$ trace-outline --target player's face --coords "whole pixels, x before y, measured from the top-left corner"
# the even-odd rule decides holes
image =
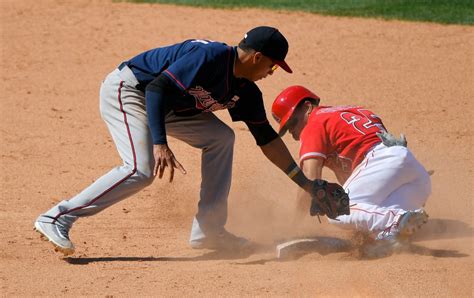
[[[288,130],[292,136],[294,140],[299,141],[302,129],[304,128],[304,124],[303,121],[299,120],[298,120],[294,122],[296,123],[295,124],[288,128]]]
[[[294,139],[298,141],[300,138],[301,133],[306,124],[307,118],[307,113],[306,115],[307,110],[304,106],[297,109],[296,109],[291,118],[288,120],[287,125],[288,130]]]
[[[278,66],[273,62],[273,60],[265,56],[258,52],[257,52],[254,57],[254,69],[252,73],[252,77],[251,80],[254,81],[258,81],[258,80],[266,78],[268,75],[272,75],[275,70],[276,70]]]

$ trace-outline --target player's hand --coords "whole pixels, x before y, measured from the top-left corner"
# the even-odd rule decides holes
[[[173,153],[170,149],[167,144],[157,144],[153,146],[153,151],[155,160],[155,164],[153,172],[154,176],[158,175],[160,179],[162,178],[166,167],[169,167],[170,171],[170,178],[169,182],[173,182],[174,172],[175,168],[179,169],[184,175],[186,172],[182,165],[178,162]]]

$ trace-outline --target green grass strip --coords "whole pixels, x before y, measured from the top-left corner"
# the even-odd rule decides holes
[[[326,15],[358,17],[393,19],[416,21],[433,22],[445,24],[453,24],[474,25],[474,0],[361,0],[248,0],[141,0],[128,0],[129,2],[144,3],[165,3],[170,4],[194,6],[218,8],[258,8],[280,10],[287,10],[302,11]]]

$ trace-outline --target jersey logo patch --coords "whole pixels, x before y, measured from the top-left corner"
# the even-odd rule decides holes
[[[200,86],[196,86],[195,88],[189,88],[188,93],[194,97],[196,102],[196,108],[205,112],[210,112],[223,109],[228,109],[234,107],[236,102],[239,100],[239,96],[235,95],[228,102],[224,104],[220,103],[211,96],[211,93]]]

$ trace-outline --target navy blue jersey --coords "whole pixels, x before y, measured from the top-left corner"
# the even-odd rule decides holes
[[[177,115],[187,116],[203,112],[210,112],[222,109],[229,109],[233,121],[242,121],[254,123],[266,123],[267,119],[260,90],[254,83],[244,79],[238,79],[233,76],[233,67],[236,56],[236,48],[217,42],[205,40],[188,40],[181,43],[165,47],[153,49],[140,54],[126,62],[133,72],[143,89],[153,80],[162,73],[172,80],[183,94],[171,94],[172,98],[167,98],[168,103]],[[148,111],[149,114],[156,111]]]

